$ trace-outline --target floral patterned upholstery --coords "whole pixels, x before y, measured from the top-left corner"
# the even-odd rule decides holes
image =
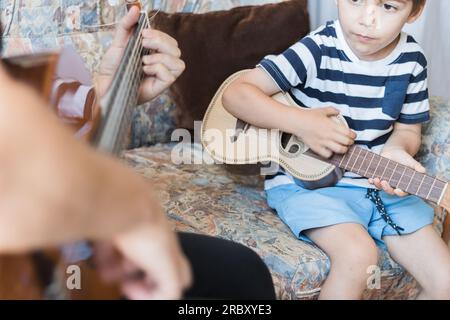
[[[168,215],[177,230],[208,234],[237,241],[255,250],[264,260],[270,269],[276,286],[277,294],[280,299],[315,299],[328,273],[330,264],[326,255],[316,247],[298,240],[266,204],[261,177],[233,175],[222,166],[202,164],[175,164],[172,160],[174,155],[178,154],[180,145],[167,143],[174,128],[172,113],[176,107],[167,93],[150,103],[138,108],[134,118],[132,146],[155,145],[151,147],[131,150],[123,153],[124,162],[149,179],[158,189]],[[56,49],[64,45],[72,45],[78,50],[90,71],[95,75],[101,58],[112,39],[111,26],[123,13],[122,0],[33,0],[2,0],[0,6],[5,33],[3,54],[8,56],[31,52]],[[424,132],[424,144],[418,157],[430,173],[445,179],[450,179],[450,173],[447,169],[450,164],[449,140],[450,102],[432,97],[432,119],[427,125]],[[390,258],[387,252],[380,249],[381,289],[366,290],[365,297],[372,299],[413,299],[419,292],[415,280]],[[278,2],[282,0],[154,0],[148,2],[149,8],[160,8],[166,11],[188,11],[203,12],[214,10],[228,9],[238,5]],[[201,163],[202,151],[200,146],[182,145],[185,156],[189,156],[189,152]],[[435,228],[441,232],[444,213],[436,208]]]
[[[232,174],[221,165],[195,164],[189,163],[202,163],[203,152],[200,145],[182,144],[159,144],[153,147],[130,150],[123,154],[126,163],[148,179],[159,191],[160,197],[169,217],[177,230],[213,235],[241,243],[255,250],[270,268],[276,288],[278,299],[312,299],[317,297],[320,292],[320,287],[329,271],[330,263],[326,255],[316,246],[298,240],[266,204],[262,178],[255,176],[245,176]],[[412,299],[418,294],[417,282],[391,259],[386,251],[380,249],[381,287],[365,291],[365,299]],[[442,210],[436,209],[435,227],[439,231],[442,227],[443,215]],[[174,164],[179,162],[174,160],[181,153],[184,159],[189,159],[186,164]],[[434,122],[440,127],[447,126],[444,121]],[[450,105],[450,100],[447,104],[443,104],[439,107],[446,110]],[[437,175],[446,175],[442,171]]]
[[[71,46],[76,48],[92,75],[96,76],[102,56],[111,43],[113,26],[125,12],[124,0],[2,0],[0,3],[1,17],[4,33],[3,43],[4,45],[3,56],[9,56],[53,50],[57,50],[64,46]],[[158,143],[170,142],[171,133],[175,128],[175,106],[168,92],[155,101],[139,106],[133,116],[133,128],[130,148]],[[167,12],[195,12],[199,13],[218,10],[226,10],[238,6],[258,4],[275,3],[283,0],[150,0],[142,2],[147,10],[161,10]]]

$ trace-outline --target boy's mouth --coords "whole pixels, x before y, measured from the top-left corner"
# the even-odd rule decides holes
[[[375,40],[375,38],[363,35],[364,34],[353,33],[353,34],[359,41],[364,42],[370,42],[374,40]]]

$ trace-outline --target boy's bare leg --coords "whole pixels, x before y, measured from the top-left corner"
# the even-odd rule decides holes
[[[351,223],[345,223],[322,228],[312,229],[304,233],[329,256],[331,263],[330,273],[322,287],[319,299],[361,299],[364,291],[367,287],[367,280],[369,276],[368,270],[369,266],[376,265],[378,261],[378,250],[374,241],[362,225]]]
[[[412,234],[400,236],[387,236],[383,238],[388,248],[388,250],[392,258],[401,265],[418,281],[422,288],[422,291],[417,299],[450,299],[450,250],[431,225],[417,231]]]

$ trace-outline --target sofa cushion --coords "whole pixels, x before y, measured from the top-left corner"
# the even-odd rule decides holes
[[[282,299],[306,299],[318,297],[320,287],[329,271],[329,261],[326,255],[316,246],[298,240],[266,204],[262,178],[255,176],[234,175],[223,166],[206,164],[211,162],[199,145],[173,144],[171,145],[158,145],[150,148],[133,150],[124,154],[124,160],[137,171],[149,179],[160,191],[161,199],[176,230],[208,234],[237,241],[255,250],[264,260],[271,270],[278,297]],[[430,100],[431,110],[431,120],[424,127],[422,148],[418,158],[425,166],[429,173],[448,180],[450,176],[449,165],[450,161],[449,144],[450,139],[449,112],[450,102],[433,96]],[[414,298],[418,292],[417,282],[397,264],[392,260],[387,252],[380,249],[381,285],[380,290],[367,290],[364,298],[389,299],[399,299]],[[442,209],[435,207],[434,228],[441,234],[444,219],[446,214]]]
[[[450,101],[439,97],[430,97],[431,120],[424,125],[423,132],[423,139],[421,149],[417,156],[418,160],[427,168],[427,172],[432,175],[448,181],[450,181],[450,171],[447,169],[450,168],[450,112],[449,114]]]
[[[318,297],[321,286],[329,271],[330,264],[328,258],[318,247],[298,240],[266,204],[262,178],[255,176],[233,175],[222,166],[206,164],[202,149],[199,145],[183,144],[159,145],[148,148],[128,151],[123,155],[126,163],[148,179],[159,191],[160,197],[170,219],[177,230],[212,235],[242,243],[256,251],[270,268],[276,288],[278,299],[309,299]],[[379,299],[405,299],[415,297],[418,291],[416,281],[390,258],[387,252],[380,249],[381,289],[366,290],[364,298]],[[443,222],[438,214],[436,220],[436,227]]]
[[[194,120],[201,120],[212,98],[219,87],[228,76],[237,71],[254,67],[265,55],[273,53],[280,53],[304,36],[309,32],[309,19],[307,11],[307,4],[305,0],[292,0],[274,4],[238,7],[227,11],[208,12],[203,14],[177,13],[172,14],[160,13],[154,18],[154,27],[167,33],[177,39],[182,52],[182,56],[187,66],[185,71],[171,88],[177,106],[176,113],[176,123],[178,127],[194,130]]]

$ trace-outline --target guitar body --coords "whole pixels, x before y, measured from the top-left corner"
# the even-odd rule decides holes
[[[293,135],[284,133],[279,130],[270,130],[256,127],[239,120],[228,112],[222,105],[223,94],[229,85],[238,77],[249,71],[244,70],[233,75],[224,82],[214,97],[205,115],[201,130],[201,140],[209,155],[215,160],[220,163],[239,165],[244,165],[271,162],[277,163],[287,171],[304,186],[309,189],[319,188],[334,185],[342,176],[342,170],[331,164],[312,157],[309,147],[299,138]],[[287,93],[277,93],[272,98],[286,105],[296,108],[300,108]],[[341,116],[333,118],[341,125],[347,126],[346,120]]]
[[[0,299],[114,299],[119,299],[121,295],[118,288],[104,284],[100,278],[91,259],[92,255],[77,260],[69,263],[58,248],[20,254],[0,255]],[[64,66],[78,66],[82,60],[74,61],[74,53],[69,50],[58,54],[42,54],[16,57],[2,61],[11,76],[17,80],[29,85],[39,92],[51,107],[53,112],[57,113],[61,120],[69,126],[78,137],[87,141],[91,140],[100,120],[100,113],[95,96],[92,92],[86,94],[81,106],[76,107],[83,111],[77,116],[73,114],[65,114],[58,104],[58,99],[52,99],[59,95],[63,95],[70,88],[61,86],[55,91],[54,81],[64,75]],[[79,269],[81,289],[69,290],[66,283],[74,272],[70,267],[76,265]],[[77,71],[81,79],[70,78],[71,88],[79,89],[82,84],[89,85],[86,81],[88,74]],[[79,255],[74,251],[85,249],[85,246],[72,245],[72,255]]]
[[[13,78],[26,83],[38,91],[52,109],[64,123],[72,129],[76,137],[94,145],[98,149],[116,156],[123,150],[131,124],[132,112],[136,105],[139,93],[138,83],[143,79],[142,62],[136,56],[149,54],[148,49],[143,49],[141,33],[146,28],[151,27],[147,12],[142,11],[140,0],[126,0],[127,9],[137,6],[141,11],[139,20],[127,43],[123,56],[108,91],[101,99],[97,99],[91,77],[79,55],[72,49],[65,49],[58,54],[42,54],[17,57],[1,60]],[[100,277],[95,265],[95,248],[89,241],[81,241],[56,248],[47,248],[43,250],[21,254],[0,255],[0,299],[54,299],[117,300],[123,297],[117,286],[105,284]],[[124,258],[117,251],[118,259]]]

